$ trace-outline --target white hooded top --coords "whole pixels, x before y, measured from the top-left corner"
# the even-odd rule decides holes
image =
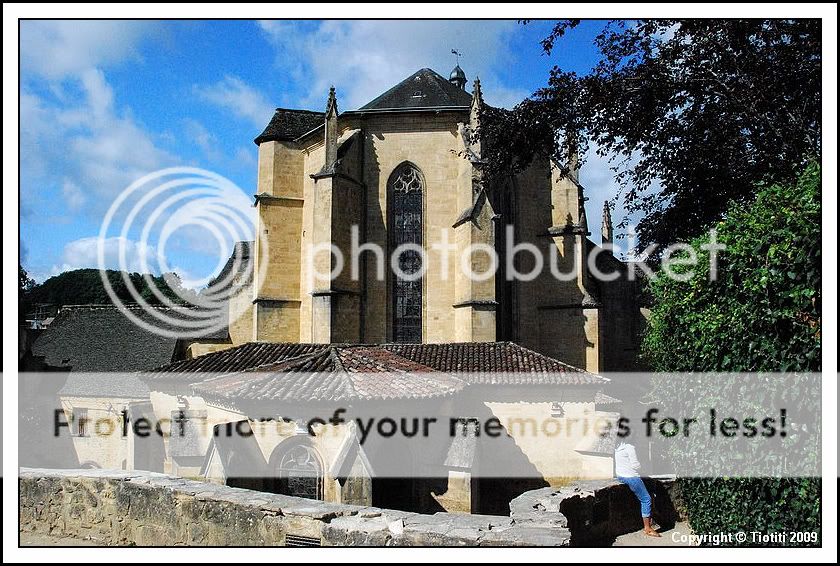
[[[615,473],[617,477],[639,477],[639,472],[641,465],[637,457],[635,449],[633,445],[621,441],[615,450]]]

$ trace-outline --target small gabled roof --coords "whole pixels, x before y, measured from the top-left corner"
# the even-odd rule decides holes
[[[422,68],[370,102],[361,107],[359,111],[446,107],[459,107],[468,108],[472,100],[472,95],[451,83],[441,75],[428,68]]]
[[[305,110],[277,108],[269,123],[261,134],[255,138],[254,142],[257,146],[266,141],[291,141],[323,124],[325,117],[324,112]]]

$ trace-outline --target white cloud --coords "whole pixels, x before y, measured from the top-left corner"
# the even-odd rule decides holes
[[[500,79],[497,71],[513,61],[508,42],[518,25],[515,21],[375,21],[325,21],[314,31],[307,31],[297,22],[268,21],[260,22],[260,27],[277,51],[277,65],[289,70],[295,80],[304,81],[311,86],[311,95],[301,102],[309,107],[318,108],[325,102],[329,86],[335,84],[343,109],[356,109],[420,68],[429,67],[446,76],[455,64],[451,49],[455,48],[463,53],[462,66],[471,82],[479,74],[487,102],[496,105],[511,106],[531,93],[507,87]]]
[[[257,166],[256,152],[254,146],[248,147],[240,146],[236,151],[234,159],[239,166],[245,168],[253,168]]]
[[[160,267],[162,260],[152,246],[120,237],[111,237],[103,240],[104,258],[103,267],[107,269],[123,270],[133,272],[160,274]],[[53,266],[51,271],[53,275],[70,270],[85,268],[99,268],[98,253],[100,239],[96,237],[86,237],[69,242],[64,247],[61,258],[61,263]],[[121,262],[119,258],[121,248],[125,250],[125,263]]]
[[[62,194],[69,209],[73,211],[77,211],[84,205],[86,198],[84,194],[76,184],[72,181],[65,179],[62,185]]]
[[[50,80],[56,80],[76,75],[90,68],[103,67],[130,59],[139,60],[138,44],[150,35],[156,34],[159,23],[144,21],[118,21],[110,20],[80,21],[76,20],[42,21],[21,21],[20,26],[20,43],[21,67],[24,72],[32,72]]]
[[[207,86],[196,86],[195,91],[203,99],[211,103],[229,110],[235,115],[250,120],[257,128],[262,128],[267,124],[273,113],[274,107],[269,101],[264,94],[246,83],[238,77],[228,75],[215,84]]]
[[[189,118],[184,120],[184,132],[189,139],[199,148],[208,160],[213,161],[219,161],[222,155],[219,149],[219,141],[217,137],[206,129],[202,122]]]
[[[114,93],[101,70],[88,69],[81,72],[76,80],[67,79],[70,85],[79,87],[83,99],[66,104],[59,101],[48,101],[30,92],[23,91],[21,99],[21,131],[22,155],[21,159],[22,181],[30,188],[55,182],[58,175],[63,176],[61,191],[71,208],[79,208],[86,201],[93,203],[92,214],[101,213],[116,195],[136,179],[161,168],[178,163],[178,158],[157,146],[152,136],[131,115],[130,110],[116,109]]]

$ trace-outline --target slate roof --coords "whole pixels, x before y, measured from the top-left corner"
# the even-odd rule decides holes
[[[472,95],[456,86],[430,68],[424,68],[413,73],[408,77],[370,102],[361,107],[360,111],[423,108],[448,107],[469,107],[472,100]]]
[[[70,372],[67,376],[64,386],[59,390],[58,395],[65,397],[96,397],[128,399],[149,399],[149,390],[146,384],[139,379],[136,373],[119,372],[109,373],[78,373]]]
[[[315,111],[277,108],[274,114],[263,132],[255,138],[254,143],[258,145],[267,141],[291,141],[323,124],[325,119],[325,113]]]
[[[122,312],[127,309],[140,319],[154,325],[161,324],[152,314],[138,307],[117,307],[113,305],[64,306],[53,322],[38,338],[32,346],[33,356],[44,356],[44,362],[50,366],[68,368],[72,371],[95,372],[127,372],[147,370],[171,362],[179,339],[160,336],[137,325]],[[207,340],[227,340],[227,328],[218,331],[188,338]],[[186,316],[186,309],[176,308],[153,307],[157,311],[173,317]]]
[[[371,112],[395,110],[457,108],[466,110],[472,102],[472,94],[454,85],[438,73],[427,67],[417,71],[355,112]],[[253,140],[256,145],[269,141],[292,141],[313,130],[324,125],[325,113],[316,111],[295,109],[277,108],[263,132]]]
[[[73,371],[98,372],[137,371],[152,368],[163,363],[171,362],[176,346],[176,339],[159,336],[137,326],[114,306],[90,306],[86,307],[64,307],[53,322],[33,344],[32,351],[34,356],[43,356],[46,364],[59,367],[68,367]],[[138,316],[143,316],[142,311],[138,311]]]

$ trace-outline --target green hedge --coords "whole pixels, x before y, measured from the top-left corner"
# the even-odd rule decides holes
[[[719,256],[718,280],[709,281],[709,254],[700,247],[709,241],[708,234],[691,242],[699,258],[696,276],[683,282],[659,276],[649,284],[653,305],[642,353],[654,371],[669,372],[821,372],[821,263],[820,168],[812,163],[794,185],[761,187],[754,202],[730,205],[726,218],[716,226],[718,241],[727,247]],[[681,480],[692,528],[699,533],[754,531],[769,533],[796,531],[820,531],[820,479],[716,478]],[[692,399],[687,382],[664,377],[654,381],[654,397],[699,404],[709,400]],[[789,441],[798,457],[819,458],[819,430],[810,430]],[[757,404],[766,401],[765,391],[745,391],[734,381],[715,393],[716,400],[755,395]],[[796,387],[797,376],[791,375],[791,387],[782,393],[788,407],[803,407],[816,401]],[[685,445],[673,444],[668,455],[685,463],[692,455]],[[674,267],[676,273],[690,268]]]

